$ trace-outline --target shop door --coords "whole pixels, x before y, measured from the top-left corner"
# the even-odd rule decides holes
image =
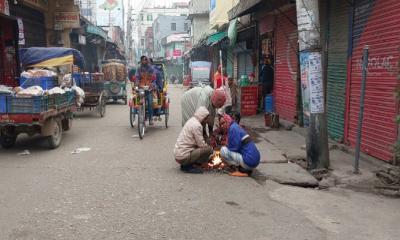
[[[45,17],[41,12],[26,6],[19,4],[16,5],[11,3],[10,8],[11,15],[22,18],[23,23],[24,27],[25,43],[24,47],[45,47],[46,45]]]
[[[361,67],[363,48],[365,45],[369,45],[369,54],[368,73],[366,87],[364,117],[362,132],[361,150],[366,153],[377,158],[390,162],[393,158],[393,146],[397,139],[398,133],[397,126],[395,119],[398,112],[398,106],[395,94],[397,86],[399,53],[400,33],[400,1],[396,0],[360,0],[356,2],[354,13],[354,26],[352,38],[353,44],[351,71],[351,77],[348,86],[348,92],[347,107],[346,111],[347,117],[345,137],[348,143],[352,146],[356,145],[357,128],[359,112],[359,104],[361,84]]]
[[[250,53],[243,52],[238,54],[238,78],[240,79],[243,75],[247,76],[251,73],[254,73],[254,67],[252,59],[251,53]]]
[[[292,9],[284,13],[285,15],[281,14],[277,16],[276,47],[275,72],[274,94],[275,100],[275,107],[276,111],[280,116],[283,119],[293,122],[297,121],[297,87],[296,87],[298,63],[298,38],[296,22],[297,22],[296,11],[293,7]]]
[[[347,0],[339,0],[335,1],[330,1],[330,6],[329,13],[330,17],[329,22],[329,37],[328,54],[327,77],[327,105],[328,131],[329,137],[338,141],[343,141],[344,127],[344,119],[346,95],[347,64],[348,62],[348,46],[349,36],[348,32],[349,20],[349,10],[350,6]]]

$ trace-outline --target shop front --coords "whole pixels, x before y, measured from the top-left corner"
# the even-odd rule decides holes
[[[274,67],[275,65],[274,95],[275,111],[279,114],[280,118],[292,122],[298,122],[298,100],[299,90],[297,86],[298,78],[298,42],[297,23],[296,10],[294,6],[285,11],[281,11],[276,17],[276,27],[275,42],[276,50]]]
[[[13,86],[14,88],[18,84],[15,78],[19,76],[18,53],[18,24],[16,19],[12,17],[7,16],[0,13],[0,85]]]
[[[369,48],[368,69],[366,84],[363,127],[362,129],[361,150],[374,157],[387,161],[394,160],[393,147],[398,138],[398,125],[395,120],[398,113],[398,102],[395,95],[398,84],[399,67],[398,64],[399,59],[400,25],[400,1],[396,0],[359,0],[355,1],[353,27],[351,32],[352,44],[352,54],[349,65],[351,69],[348,76],[345,123],[345,141],[352,146],[356,145],[358,120],[360,105],[360,93],[362,77],[362,59],[363,49],[367,44]]]
[[[24,35],[24,39],[20,41],[20,45],[24,47],[47,47],[46,36],[46,32],[45,17],[44,10],[39,10],[28,5],[24,3],[24,4],[19,3],[15,4],[10,4],[10,12],[11,16],[15,16],[20,22],[20,27],[22,27]]]

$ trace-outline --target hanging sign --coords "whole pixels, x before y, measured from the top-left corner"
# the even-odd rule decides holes
[[[23,22],[22,18],[17,18],[18,29],[19,33],[18,36],[19,34],[19,39],[18,41],[19,45],[25,45],[24,28]]]
[[[0,0],[0,13],[7,15],[10,15],[9,8],[8,0]]]
[[[55,24],[63,24],[61,25],[65,28],[79,28],[80,26],[80,17],[79,12],[55,12],[54,16],[55,22]]]
[[[79,44],[84,45],[86,45],[86,37],[82,35],[79,35]]]
[[[177,49],[173,50],[173,55],[174,57],[178,57],[182,56],[182,51],[180,49]]]

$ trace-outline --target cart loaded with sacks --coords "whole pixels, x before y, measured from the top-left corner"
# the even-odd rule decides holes
[[[53,149],[59,147],[62,141],[63,131],[70,130],[74,113],[77,109],[76,104],[76,91],[72,88],[63,88],[58,87],[58,79],[47,76],[39,76],[29,77],[29,74],[45,73],[44,68],[51,68],[55,67],[75,64],[83,67],[84,63],[84,59],[80,52],[74,49],[62,48],[27,48],[20,51],[21,64],[25,70],[32,69],[23,73],[25,77],[21,77],[20,87],[13,88],[4,86],[0,90],[0,142],[3,148],[11,148],[16,142],[18,135],[25,133],[31,136],[38,134],[46,137],[50,148]]]

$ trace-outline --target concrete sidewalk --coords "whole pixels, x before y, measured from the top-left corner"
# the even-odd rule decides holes
[[[306,130],[295,126],[291,127],[286,126],[282,127],[278,130],[270,129],[264,126],[264,116],[260,114],[252,117],[243,117],[241,122],[253,137],[261,153],[261,163],[257,169],[265,174],[267,179],[275,181],[284,184],[297,186],[326,188],[333,187],[341,187],[354,189],[360,191],[375,192],[375,186],[377,183],[376,172],[383,168],[392,166],[378,160],[364,159],[360,159],[360,174],[353,174],[353,166],[354,156],[339,145],[332,142],[330,144],[330,168],[328,172],[324,174],[317,181],[315,177],[305,170],[306,164],[305,137],[302,133]]]

